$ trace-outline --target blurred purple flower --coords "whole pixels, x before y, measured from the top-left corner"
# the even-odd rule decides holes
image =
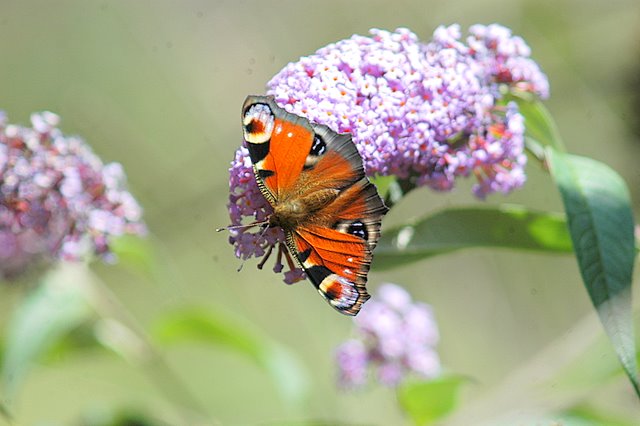
[[[142,210],[134,198],[126,189],[126,178],[121,165],[117,163],[104,164],[80,138],[64,136],[57,126],[60,118],[49,111],[31,115],[32,128],[8,124],[5,114],[0,115],[0,279],[15,279],[30,267],[40,263],[47,263],[57,259],[80,260],[92,253],[107,261],[113,261],[114,257],[109,248],[110,237],[126,234],[142,234],[146,232],[145,224],[141,221]]]
[[[378,380],[387,386],[396,386],[410,373],[425,378],[432,378],[439,375],[441,368],[439,358],[435,350],[439,337],[437,326],[429,305],[417,302],[413,302],[409,294],[401,287],[394,284],[385,284],[379,288],[377,296],[364,305],[358,316],[354,318],[356,336],[340,345],[335,353],[339,370],[338,378],[341,386],[349,388],[359,387],[366,383],[368,368],[376,369]]]
[[[530,58],[531,50],[524,40],[518,36],[514,36],[509,29],[498,24],[486,25],[474,25],[469,28],[470,35],[467,39],[468,47],[463,49],[468,51],[477,61],[482,63],[490,78],[494,83],[510,85],[521,91],[533,93],[542,99],[549,98],[549,85],[546,75],[541,72],[537,64]]]
[[[508,28],[497,25],[473,25],[465,42],[462,38],[459,25],[437,28],[430,43],[423,44],[406,28],[390,32],[373,29],[370,37],[356,35],[320,49],[314,54],[289,64],[268,83],[268,91],[280,106],[291,112],[328,126],[339,133],[350,132],[363,160],[367,175],[394,175],[401,179],[411,179],[414,185],[445,191],[453,188],[457,177],[473,176],[477,181],[472,190],[479,199],[493,192],[509,193],[525,183],[524,120],[515,103],[507,103],[502,99],[505,92],[528,92],[545,99],[549,93],[547,78],[530,57],[530,49],[520,37],[513,36]],[[231,191],[229,209],[233,225],[243,224],[248,216],[259,222],[272,212],[256,186],[246,149],[237,150],[231,169]],[[279,230],[257,231],[235,231],[231,239],[238,257],[247,258],[283,241],[283,235]]]

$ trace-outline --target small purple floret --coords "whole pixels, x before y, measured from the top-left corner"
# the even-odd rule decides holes
[[[422,378],[432,378],[440,375],[441,367],[438,355],[435,349],[439,339],[438,329],[430,307],[424,303],[413,302],[409,294],[401,287],[394,284],[385,284],[380,287],[377,295],[365,304],[358,316],[354,318],[355,328],[355,337],[348,340],[338,347],[336,354],[339,384],[343,387],[350,388],[359,387],[366,383],[367,370],[375,370],[379,381],[386,386],[397,386],[407,375],[412,374]]]

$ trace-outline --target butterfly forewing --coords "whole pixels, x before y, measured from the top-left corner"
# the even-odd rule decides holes
[[[313,130],[306,119],[287,112],[278,107],[272,97],[251,96],[246,99],[243,110],[243,124],[245,140],[256,174],[256,178],[261,180],[264,185],[277,200],[294,186],[299,177],[308,153],[311,149],[313,138]],[[263,132],[264,128],[269,132]]]
[[[365,176],[361,158],[349,134],[337,134],[327,127],[310,122],[306,119],[289,113],[277,106],[272,97],[249,96],[243,108],[243,125],[246,144],[253,164],[256,178],[262,192],[275,209],[269,225],[282,227],[287,235],[287,247],[303,268],[311,281],[325,299],[342,314],[355,315],[369,297],[365,286],[374,248],[379,237],[381,218],[387,211],[374,186]]]

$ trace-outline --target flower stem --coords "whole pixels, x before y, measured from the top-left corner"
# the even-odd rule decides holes
[[[188,388],[180,377],[172,370],[140,324],[101,279],[92,274],[94,279],[85,281],[91,287],[87,288],[89,300],[100,316],[107,322],[118,324],[120,329],[125,331],[126,338],[121,338],[123,333],[118,333],[117,339],[111,339],[105,344],[131,362],[138,362],[156,386],[175,407],[177,412],[182,416],[181,424],[218,424],[219,422],[212,420],[204,407]]]
[[[525,146],[527,151],[533,155],[536,160],[548,171],[548,167],[546,163],[546,158],[544,146],[540,142],[536,140],[531,137],[525,137]]]
[[[416,188],[415,177],[410,177],[406,179],[398,179],[390,183],[387,194],[384,200],[385,205],[389,208],[391,208],[407,194],[407,193]]]

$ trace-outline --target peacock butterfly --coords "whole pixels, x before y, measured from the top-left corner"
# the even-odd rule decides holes
[[[244,139],[252,162],[256,180],[261,192],[273,208],[267,226],[283,228],[287,247],[321,295],[338,311],[347,315],[356,315],[369,296],[365,287],[374,249],[380,236],[381,217],[388,211],[374,186],[365,175],[362,160],[349,134],[339,134],[326,127],[281,109],[271,96],[248,96],[241,111]]]

